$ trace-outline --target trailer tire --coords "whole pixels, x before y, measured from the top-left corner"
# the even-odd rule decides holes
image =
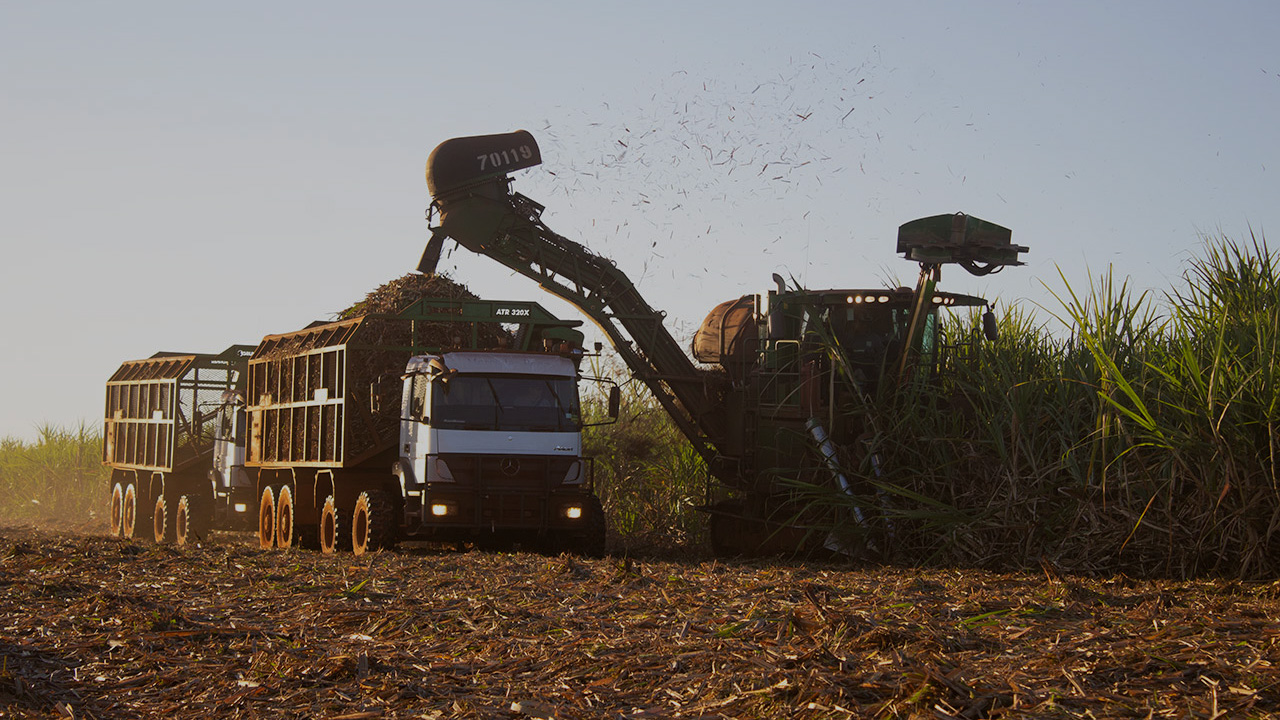
[[[179,499],[175,514],[174,540],[178,546],[184,546],[196,543],[207,538],[210,530],[210,510],[206,503],[196,495],[182,495]]]
[[[168,499],[165,494],[162,492],[157,494],[153,509],[153,540],[158,544],[174,540],[174,524]]]
[[[396,529],[394,523],[394,508],[386,492],[381,490],[369,490],[361,493],[357,499],[352,518],[351,536],[353,554],[357,556],[363,555],[366,551],[388,548],[394,543]]]
[[[258,527],[258,538],[261,549],[271,549],[275,541],[275,531],[276,509],[275,498],[273,490],[270,486],[265,486],[261,495],[258,516],[259,520]]]
[[[124,492],[122,484],[118,482],[112,486],[111,490],[109,515],[110,529],[110,534],[115,537],[120,537],[123,533],[123,525],[122,516],[124,500]]]
[[[276,501],[275,526],[276,531],[275,535],[276,545],[281,550],[292,548],[295,538],[295,521],[294,506],[291,488],[287,485],[280,488],[279,496]]]
[[[333,495],[328,495],[320,512],[318,530],[320,550],[322,554],[334,554],[338,551],[339,528],[336,501]]]
[[[137,495],[134,483],[128,483],[125,487],[121,509],[121,536],[125,538],[133,538],[136,530],[137,504]]]

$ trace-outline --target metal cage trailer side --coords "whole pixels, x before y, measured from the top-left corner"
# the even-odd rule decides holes
[[[218,354],[158,353],[150,358],[125,362],[107,381],[104,417],[103,464],[110,467],[110,525],[112,534],[124,537],[151,537],[157,541],[170,540],[187,541],[199,528],[212,499],[208,479],[208,468],[214,445],[216,410],[224,394],[237,388],[253,346],[235,345]],[[140,514],[151,516],[150,531],[138,519]]]

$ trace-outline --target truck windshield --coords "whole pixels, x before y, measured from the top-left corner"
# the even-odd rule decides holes
[[[577,431],[580,421],[576,382],[571,378],[552,376],[500,376],[490,377],[459,375],[433,385],[431,425],[444,428],[515,431]]]

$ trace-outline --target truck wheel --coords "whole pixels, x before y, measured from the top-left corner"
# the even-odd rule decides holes
[[[122,515],[124,500],[124,492],[122,484],[118,482],[113,485],[111,490],[110,505],[110,534],[115,537],[120,537],[122,533],[123,522]]]
[[[351,537],[353,553],[358,556],[368,551],[390,547],[393,543],[395,536],[394,509],[386,492],[381,490],[371,490],[360,493],[353,514]]]
[[[121,511],[121,536],[125,538],[133,538],[136,530],[137,495],[134,483],[129,483],[125,488],[123,496],[123,501]]]
[[[157,495],[153,512],[153,539],[157,544],[172,540],[174,524],[171,518],[171,512],[166,495],[162,492]]]
[[[275,525],[276,509],[274,491],[268,486],[263,489],[260,501],[259,513],[258,536],[261,549],[269,549],[273,547],[275,539]]]
[[[338,513],[334,496],[330,495],[326,499],[321,510],[318,529],[320,549],[323,554],[333,554],[337,552],[339,543]]]
[[[276,530],[275,538],[277,547],[281,549],[288,549],[292,547],[295,538],[294,507],[291,488],[286,485],[281,488],[276,503],[276,518],[275,522]]]
[[[184,546],[198,542],[208,537],[210,524],[209,509],[205,503],[195,495],[182,495],[179,499],[174,518],[175,530],[174,538],[178,546]]]

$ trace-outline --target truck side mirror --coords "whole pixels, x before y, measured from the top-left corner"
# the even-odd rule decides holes
[[[995,342],[999,337],[998,325],[992,309],[988,308],[983,314],[982,319],[983,332],[986,339],[991,342]]]
[[[608,414],[610,418],[616,420],[620,414],[620,410],[621,396],[620,389],[616,384],[610,388],[608,400]]]
[[[398,376],[384,374],[376,377],[370,384],[369,389],[370,411],[372,415],[381,415],[384,411],[384,406],[388,399],[385,395],[385,391],[388,383],[398,378]],[[398,402],[399,398],[398,394],[394,396]],[[398,403],[396,410],[398,411]]]

